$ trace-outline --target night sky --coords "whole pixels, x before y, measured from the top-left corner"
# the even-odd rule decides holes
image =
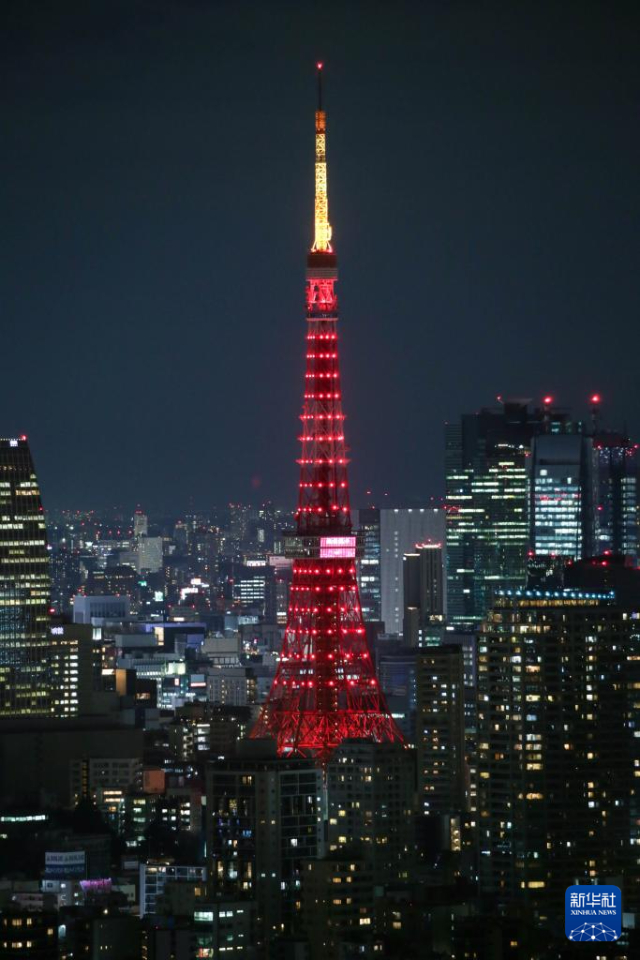
[[[367,486],[379,502],[412,503],[443,493],[443,423],[494,401],[496,394],[540,397],[546,392],[585,415],[587,397],[596,388],[604,396],[603,419],[639,437],[640,3],[615,2],[331,2],[59,1],[4,0],[0,6],[0,95],[4,120],[0,170],[2,200],[0,435],[29,434],[47,508],[122,505],[178,511],[233,501],[295,503],[297,437],[304,370],[304,265],[312,234],[315,60],[325,60],[330,212],[341,273],[342,365],[354,504],[362,503]]]

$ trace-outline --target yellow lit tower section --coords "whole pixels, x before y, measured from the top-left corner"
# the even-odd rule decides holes
[[[332,253],[331,240],[332,232],[328,217],[327,167],[326,156],[326,114],[322,108],[322,63],[318,63],[318,109],[315,115],[315,233],[312,253]]]

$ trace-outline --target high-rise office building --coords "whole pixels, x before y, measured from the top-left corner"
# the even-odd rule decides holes
[[[365,622],[379,622],[381,618],[380,543],[380,509],[373,507],[360,509],[357,513],[356,523],[362,543],[362,556],[358,564],[358,579],[363,618]]]
[[[415,650],[397,642],[396,638],[379,637],[376,642],[376,666],[381,685],[389,708],[409,744],[413,744],[415,732],[416,694],[415,671],[416,663]]]
[[[417,544],[414,552],[405,554],[403,571],[404,593],[404,606],[403,637],[405,646],[416,648],[438,640],[443,628],[445,608],[444,552],[442,542],[432,544]]]
[[[598,429],[595,411],[592,425],[571,419],[567,410],[553,406],[553,398],[545,397],[541,408],[532,409],[528,399],[505,400],[501,409],[484,409],[474,415],[466,415],[446,428],[447,560],[447,608],[449,624],[463,628],[474,628],[481,622],[497,589],[517,589],[525,585],[529,571],[531,584],[554,580],[557,559],[586,557],[606,551],[638,557],[637,446],[622,435]]]
[[[360,852],[356,849],[329,855],[320,860],[308,861],[304,866],[302,890],[302,915],[308,942],[308,951],[298,954],[313,960],[343,960],[360,957],[364,960],[374,957],[373,946],[375,917],[374,904],[374,878],[369,864],[358,857]]]
[[[94,628],[91,624],[73,624],[53,625],[50,630],[52,691],[51,699],[53,716],[64,717],[87,714],[91,710],[94,664],[94,645],[93,640]]]
[[[561,924],[565,887],[575,883],[615,883],[622,886],[625,910],[637,910],[640,857],[637,801],[640,646],[637,604],[624,607],[609,593],[521,591],[499,595],[480,634],[478,649],[478,804],[480,839],[480,880],[483,892],[494,897],[503,908],[517,901],[529,905],[542,918]]]
[[[26,436],[12,439],[0,439],[0,716],[27,716],[46,715],[51,712],[51,646],[48,632],[51,585],[45,523],[39,488]]]
[[[147,515],[138,510],[135,513],[133,519],[133,534],[135,538],[148,535],[148,519]]]
[[[262,745],[244,744],[242,757],[210,763],[207,770],[206,838],[210,865],[211,891],[214,897],[246,898],[257,902],[260,943],[273,934],[294,910],[299,893],[303,861],[321,856],[324,852],[322,771],[311,760],[278,758]]]
[[[465,712],[465,724],[471,745],[475,744],[475,736],[477,705],[477,633],[465,630],[457,631],[448,629],[443,633],[442,642],[448,645],[458,646],[461,650],[463,659]]]
[[[489,607],[496,587],[524,586],[529,542],[529,517],[527,463],[533,435],[542,418],[540,411],[529,411],[529,400],[506,400],[501,409],[483,409],[478,414],[463,415],[458,423],[448,424],[446,428],[447,584],[447,614],[449,622],[455,626],[474,627],[481,622]]]
[[[138,572],[157,572],[162,569],[163,561],[163,541],[162,537],[152,537],[145,535],[139,535],[137,545],[137,564]]]
[[[465,749],[464,668],[463,650],[461,646],[444,644],[420,650],[416,660],[416,687],[417,699],[416,740],[418,771],[418,793],[420,810],[427,815],[460,815],[468,809],[468,772]]]
[[[559,556],[569,558],[580,558],[594,553],[594,505],[596,476],[594,470],[593,439],[581,433],[545,433],[535,437],[532,445],[531,468],[531,546],[535,555]]]
[[[356,846],[365,862],[370,865],[377,883],[408,879],[415,852],[414,825],[415,803],[415,753],[400,744],[355,740],[344,740],[327,764],[326,777],[328,828],[328,846],[330,854]]]
[[[445,543],[445,511],[441,508],[426,508],[380,509],[380,572],[381,594],[381,614],[387,633],[400,634],[403,627],[404,605],[403,587],[404,579],[403,570],[405,554],[413,551],[418,543]]]
[[[639,556],[639,549],[638,452],[638,444],[633,443],[623,434],[607,431],[597,431],[593,439],[597,477],[596,538],[594,553],[599,554],[608,553],[629,556],[637,563]]]
[[[263,566],[252,569],[248,569],[239,576],[234,586],[234,595],[243,611],[257,611],[264,616],[268,585],[272,585],[273,577],[271,576],[268,584],[267,577],[271,572],[264,560]]]

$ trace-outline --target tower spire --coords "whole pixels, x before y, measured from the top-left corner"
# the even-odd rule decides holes
[[[322,108],[322,73],[323,65],[320,61],[317,65],[318,95],[318,108],[315,115],[315,226],[314,241],[310,252],[332,253],[331,240],[332,232],[328,217],[327,173],[326,150],[326,113]]]

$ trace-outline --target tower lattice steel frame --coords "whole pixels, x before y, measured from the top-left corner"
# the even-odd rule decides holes
[[[300,476],[296,531],[285,536],[286,554],[293,558],[293,574],[287,623],[281,656],[273,684],[251,736],[276,738],[279,754],[311,756],[323,764],[344,738],[357,738],[402,742],[402,736],[390,714],[376,676],[366,638],[356,579],[356,558],[362,553],[357,534],[352,530],[338,352],[337,258],[331,245],[331,228],[328,217],[326,143],[326,114],[322,108],[322,64],[318,65],[318,109],[315,115],[316,145],[315,182],[315,238],[307,259],[306,291],[307,349],[301,440]]]

